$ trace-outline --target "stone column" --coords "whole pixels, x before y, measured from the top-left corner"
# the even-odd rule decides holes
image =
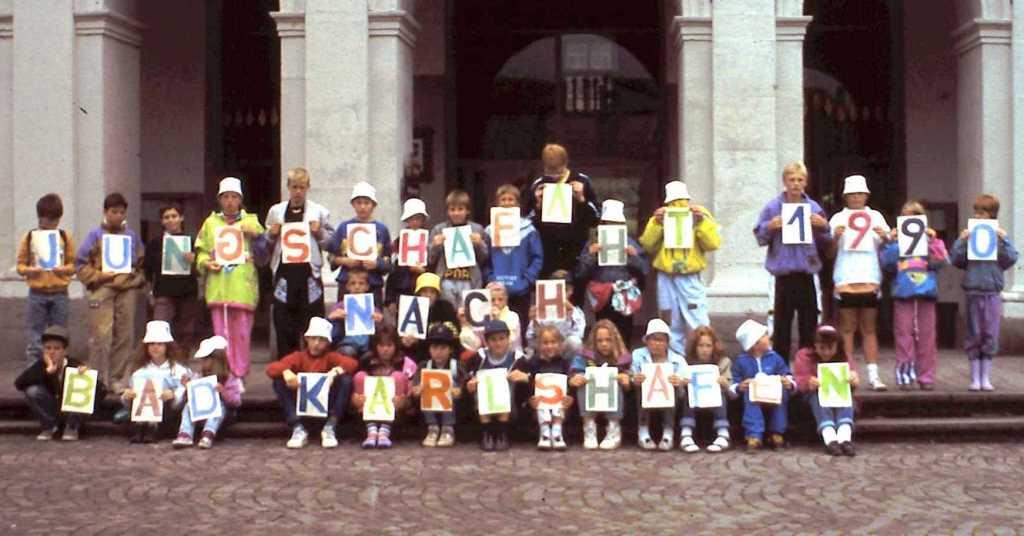
[[[677,56],[678,80],[678,96],[677,101],[679,178],[687,183],[692,196],[700,203],[712,204],[714,189],[713,173],[712,90],[712,25],[710,1],[704,0],[695,2],[683,2],[680,16],[675,17],[672,31]]]
[[[286,198],[286,171],[294,166],[307,166],[305,145],[306,125],[305,115],[306,97],[305,18],[304,7],[295,2],[281,2],[281,12],[270,13],[276,23],[280,42],[281,73],[280,90],[280,153],[282,173],[281,182],[282,198]],[[313,187],[325,186],[327,177],[314,177]],[[319,185],[317,179],[321,179],[324,183]]]
[[[1012,6],[1012,91],[1013,99],[1011,105],[1013,114],[1012,119],[1012,195],[1013,203],[1006,205],[1007,215],[1012,217],[1012,237],[1018,245],[1022,244],[1021,239],[1024,232],[1024,1],[1015,1]],[[1012,273],[1012,299],[1015,303],[1013,313],[1018,317],[1024,317],[1024,308],[1021,304],[1024,300],[1024,263],[1019,262]]]
[[[751,231],[763,203],[779,191],[776,128],[776,20],[774,3],[761,0],[734,0],[713,3],[712,48],[714,98],[712,107],[713,133],[713,150],[714,212],[723,230],[723,246],[713,257],[713,272],[709,285],[710,310],[718,314],[737,315],[764,312],[769,280],[763,265],[764,251],[758,247]]]
[[[414,6],[412,0],[375,0],[369,13],[369,80],[371,89],[369,101],[369,150],[371,155],[368,180],[377,187],[379,203],[376,216],[391,229],[398,229],[401,209],[400,192],[405,163],[412,149],[413,111],[413,52],[419,27],[412,14]]]
[[[803,46],[806,29],[812,18],[802,14],[802,0],[777,0],[776,14],[776,126],[777,162],[779,168],[775,177],[781,177],[781,167],[790,162],[804,159],[804,113]]]
[[[13,268],[15,261],[15,250],[20,233],[15,224],[15,196],[10,194],[14,191],[13,124],[13,17],[11,11],[0,7],[0,89],[0,153],[0,191],[10,193],[0,198],[0,242],[0,266],[4,267],[0,274],[4,278],[14,279]]]

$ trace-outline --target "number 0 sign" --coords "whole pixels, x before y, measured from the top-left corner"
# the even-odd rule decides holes
[[[997,260],[999,239],[998,232],[998,221],[989,219],[968,219],[968,226],[969,235],[968,242],[968,259],[978,261],[993,261]]]
[[[928,241],[926,237],[927,225],[927,218],[924,216],[900,216],[897,221],[898,235],[898,246],[900,257],[912,257],[927,256],[928,252]]]

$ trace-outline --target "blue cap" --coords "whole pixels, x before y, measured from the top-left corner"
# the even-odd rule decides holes
[[[504,321],[498,320],[491,320],[485,324],[484,329],[484,336],[486,337],[493,334],[502,333],[508,334],[510,331],[507,325]]]

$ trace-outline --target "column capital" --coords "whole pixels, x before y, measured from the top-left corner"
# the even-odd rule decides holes
[[[278,34],[280,39],[293,38],[305,38],[305,12],[271,12],[270,15],[275,22]]]
[[[403,10],[390,10],[386,11],[369,11],[369,37],[381,37],[385,36],[398,37],[410,47],[415,48],[416,40],[421,27],[410,12]]]
[[[806,34],[807,25],[812,21],[812,16],[800,16],[796,17],[776,17],[776,41],[789,41],[802,42]]]
[[[10,13],[0,13],[0,38],[9,38],[13,36],[13,15]]]
[[[142,44],[142,32],[146,27],[138,20],[115,11],[103,9],[99,10],[79,11],[74,13],[75,27],[75,34],[81,36],[98,35],[108,37],[137,48]]]
[[[711,42],[712,38],[712,18],[702,16],[698,17],[680,16],[676,16],[673,21],[672,32],[677,51],[682,47],[684,42],[696,41],[697,42]]]
[[[964,24],[952,32],[951,36],[954,41],[954,51],[957,56],[963,55],[977,47],[984,45],[1002,45],[1009,46],[1011,42],[1012,22],[1006,19],[986,19],[978,18]]]

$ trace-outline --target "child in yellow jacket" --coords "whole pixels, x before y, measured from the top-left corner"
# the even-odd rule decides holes
[[[700,274],[707,264],[705,254],[720,247],[719,227],[708,209],[691,203],[686,184],[680,181],[673,181],[666,184],[665,206],[658,208],[647,222],[639,241],[650,257],[657,274],[658,303],[659,315],[671,325],[670,348],[675,352],[685,356],[686,333],[702,325],[709,325],[706,291]],[[692,248],[665,248],[666,214],[669,208],[688,208],[692,219]],[[685,227],[683,218],[671,217],[669,232],[677,232]]]

